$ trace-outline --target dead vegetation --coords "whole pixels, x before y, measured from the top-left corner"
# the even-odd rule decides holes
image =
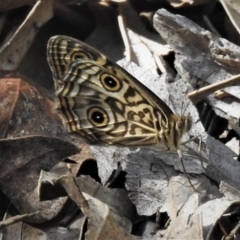
[[[204,0],[146,1],[133,0],[129,1],[34,0],[16,1],[7,0],[0,3],[0,27],[1,33],[0,68],[1,72],[0,89],[0,157],[0,193],[1,239],[105,239],[144,239],[148,240],[167,239],[239,239],[240,160],[240,86],[239,74],[240,58],[240,5],[237,0],[208,1]],[[66,35],[82,40],[97,49],[119,64],[152,90],[177,113],[189,112],[194,123],[185,140],[194,139],[182,147],[184,165],[189,178],[197,191],[192,188],[176,153],[162,152],[157,149],[141,148],[121,148],[113,146],[90,146],[80,138],[66,132],[55,106],[52,76],[46,58],[46,47],[48,39],[55,35]]]

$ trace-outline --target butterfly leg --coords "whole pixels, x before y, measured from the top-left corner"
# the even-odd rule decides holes
[[[177,150],[177,152],[179,156],[183,169],[183,171],[187,178],[189,182],[189,183],[194,190],[199,193],[200,193],[193,185],[187,173],[184,165],[182,156],[181,151],[182,150]]]

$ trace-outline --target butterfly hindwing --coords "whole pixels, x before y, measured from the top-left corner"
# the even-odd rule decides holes
[[[47,49],[48,61],[53,74],[59,107],[63,115],[69,131],[78,133],[92,143],[120,144],[121,145],[156,145],[160,143],[166,143],[169,141],[165,134],[169,130],[170,121],[173,121],[175,116],[171,110],[164,102],[127,72],[119,66],[97,51],[84,43],[72,38],[64,36],[55,36],[49,40]],[[173,137],[175,133],[170,131],[169,136]]]

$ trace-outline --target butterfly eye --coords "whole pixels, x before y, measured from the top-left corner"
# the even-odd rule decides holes
[[[87,115],[89,120],[93,126],[97,127],[101,127],[106,126],[109,122],[109,118],[106,112],[102,108],[98,107],[91,107],[93,108],[89,108],[88,111]]]
[[[176,125],[179,130],[180,128],[180,130],[184,128],[184,119],[179,119],[181,120],[177,121]]]
[[[115,77],[114,77],[111,75],[104,73],[106,74],[102,74],[100,78],[102,85],[107,91],[115,92],[120,91],[122,87],[122,83]]]

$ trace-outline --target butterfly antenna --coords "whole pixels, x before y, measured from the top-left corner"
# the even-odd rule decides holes
[[[190,104],[190,100],[189,100],[184,109],[182,113],[182,115],[184,115],[186,111]]]
[[[194,190],[199,193],[200,193],[193,185],[186,171],[183,161],[182,157],[181,150],[177,150],[179,156],[183,169],[183,171],[189,182],[189,183]]]

